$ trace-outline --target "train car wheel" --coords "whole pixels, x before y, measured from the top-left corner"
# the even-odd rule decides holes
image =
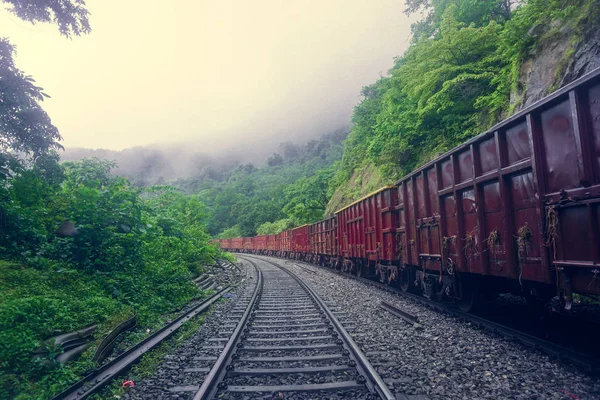
[[[403,292],[407,292],[410,290],[413,280],[411,277],[410,269],[408,268],[404,268],[400,270],[400,288]]]
[[[460,310],[464,312],[468,313],[474,310],[476,306],[476,302],[475,297],[473,292],[469,293],[464,297],[458,300],[457,301],[457,305]]]
[[[365,270],[361,262],[357,262],[356,267],[356,275],[359,277],[363,277],[365,274]]]
[[[389,280],[389,273],[387,270],[383,269],[384,270],[380,270],[379,275],[379,279],[380,283],[383,283],[388,284]]]
[[[467,277],[456,275],[456,287],[457,291],[456,304],[461,311],[468,313],[474,311],[479,307],[482,300],[479,295],[479,286],[475,279],[470,279]]]

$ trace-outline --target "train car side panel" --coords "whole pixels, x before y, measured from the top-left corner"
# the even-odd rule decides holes
[[[253,250],[256,253],[261,253],[267,250],[267,235],[260,235],[254,237]]]
[[[544,243],[548,250],[547,254],[548,262],[556,266],[559,272],[560,285],[568,292],[574,291],[592,294],[600,294],[600,283],[597,278],[600,261],[598,213],[600,201],[600,170],[598,166],[600,151],[600,81],[597,76],[586,85],[577,86],[555,98],[545,106],[531,113],[528,121],[533,134],[533,144],[535,151],[535,159],[534,170],[542,196],[539,200],[540,208],[545,234]]]
[[[381,244],[381,259],[387,261],[398,261],[401,259],[398,233],[399,221],[398,222],[399,214],[397,210],[398,202],[398,195],[396,186],[384,190],[379,194],[381,203],[380,210],[381,220],[380,224],[381,228],[379,235],[379,241]]]

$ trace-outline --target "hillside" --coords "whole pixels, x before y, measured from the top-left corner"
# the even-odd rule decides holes
[[[531,0],[515,2],[502,0],[481,0],[477,1],[407,0],[407,14],[423,12],[424,18],[413,26],[413,39],[410,48],[395,63],[388,75],[362,90],[362,101],[355,108],[352,120],[354,125],[344,145],[343,157],[331,183],[332,196],[326,210],[326,215],[380,186],[394,182],[415,168],[489,128],[498,122],[600,65],[600,7],[596,0]]]
[[[121,151],[78,148],[67,149],[61,157],[62,161],[75,161],[87,158],[95,158],[115,161],[115,174],[126,178],[136,186],[144,188],[155,185],[173,185],[189,195],[196,195],[206,206],[207,215],[205,222],[209,233],[213,235],[223,234],[227,236],[253,235],[259,232],[277,232],[288,227],[315,221],[321,218],[331,195],[329,184],[336,168],[334,164],[341,159],[343,148],[342,142],[347,136],[349,128],[345,127],[304,142],[285,142],[278,144],[266,144],[263,148],[242,152],[235,150],[212,153],[196,151],[189,146],[177,145],[159,148],[155,146],[130,148]],[[268,154],[269,149],[275,148],[276,152]]]
[[[205,204],[208,214],[206,224],[209,233],[226,237],[264,233],[274,233],[289,227],[319,220],[322,216],[330,197],[329,184],[342,154],[343,149],[342,142],[347,137],[348,127],[323,135],[319,140],[311,140],[301,145],[288,142],[280,144],[278,152],[272,154],[263,167],[249,163],[230,168],[207,167],[201,173],[189,178],[174,181],[173,185],[190,194],[198,194],[199,199]]]
[[[178,143],[180,144],[143,146],[134,147],[120,150],[77,148],[66,148],[61,155],[61,161],[76,161],[85,158],[97,158],[115,161],[116,165],[114,173],[127,178],[136,185],[141,187],[167,183],[178,179],[202,176],[213,171],[230,170],[243,163],[262,163],[268,156],[269,152],[265,150],[261,152],[257,151],[250,153],[233,149],[216,151],[212,149],[208,151],[195,148],[194,143]]]

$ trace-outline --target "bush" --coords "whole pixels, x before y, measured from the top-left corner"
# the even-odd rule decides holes
[[[45,165],[22,166],[0,189],[0,207],[4,212],[4,222],[0,227],[0,244],[8,261],[0,261],[0,395],[0,399],[19,398],[49,398],[79,378],[84,371],[92,367],[90,349],[77,361],[64,366],[52,362],[57,349],[44,359],[34,359],[31,352],[47,338],[94,324],[100,326],[93,337],[98,341],[111,328],[136,313],[140,329],[160,325],[165,314],[180,308],[192,299],[203,295],[191,281],[191,277],[202,272],[202,266],[213,262],[221,253],[210,241],[204,227],[204,207],[197,197],[186,196],[170,187],[152,188],[142,192],[124,179],[111,175],[112,163],[93,159],[59,165],[56,157]],[[70,228],[56,231],[66,221],[71,224]]]

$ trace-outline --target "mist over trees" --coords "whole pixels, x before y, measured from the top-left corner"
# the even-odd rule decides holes
[[[222,181],[234,169],[241,165],[251,164],[256,167],[269,166],[279,166],[294,161],[301,161],[305,158],[318,153],[320,157],[326,157],[324,150],[329,144],[321,139],[326,135],[334,140],[341,142],[349,130],[349,127],[342,127],[331,133],[309,132],[302,136],[316,139],[302,139],[300,135],[279,144],[266,142],[251,150],[234,148],[221,150],[203,149],[197,148],[193,141],[163,145],[142,146],[119,150],[76,148],[66,148],[61,154],[62,161],[76,161],[85,158],[95,158],[116,161],[114,173],[127,178],[138,187],[161,185],[183,179]]]
[[[258,232],[275,233],[297,225],[316,221],[322,217],[331,193],[328,184],[341,157],[343,140],[347,137],[348,128],[343,128],[324,135],[319,140],[311,140],[303,144],[285,142],[262,164],[245,163],[228,170],[220,170],[220,174],[196,176],[176,181],[172,184],[188,193],[196,193],[207,206],[207,229],[211,234],[223,237],[250,236]]]

